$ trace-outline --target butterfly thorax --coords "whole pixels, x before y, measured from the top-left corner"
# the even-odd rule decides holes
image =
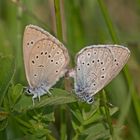
[[[47,94],[48,90],[49,92],[50,87],[49,87],[44,84],[42,84],[38,87],[34,87],[34,88],[29,86],[29,88],[28,86],[26,90],[27,94],[32,95],[38,95],[36,96],[41,95],[39,96],[46,94]]]

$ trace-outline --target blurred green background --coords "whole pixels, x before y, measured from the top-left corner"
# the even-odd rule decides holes
[[[93,44],[120,44],[129,48],[131,52],[131,56],[126,66],[123,70],[105,89],[107,94],[108,102],[119,108],[118,111],[111,117],[113,125],[122,126],[121,131],[116,134],[120,137],[116,139],[133,140],[140,140],[140,0],[118,0],[114,1],[110,0],[60,0],[60,5],[63,39],[60,39],[65,45],[69,52],[71,59],[70,67],[74,67],[74,58],[76,53],[83,47]],[[0,101],[1,106],[0,111],[5,111],[5,107],[3,100],[8,92],[9,87],[19,84],[24,86],[28,85],[25,77],[23,60],[22,45],[23,32],[26,25],[30,24],[34,24],[39,26],[50,32],[52,34],[57,37],[57,32],[59,27],[56,26],[56,18],[54,0],[0,0],[0,92],[1,96]],[[10,130],[6,128],[8,123],[7,121],[3,123],[3,119],[0,119],[0,133],[1,139],[22,139],[25,132],[15,132],[13,133],[14,128],[18,129],[18,125],[15,128],[15,124],[11,124]],[[70,134],[66,134],[68,135],[66,139],[86,139],[82,138],[69,136]],[[75,105],[68,107],[74,111]],[[72,136],[74,132],[68,131]],[[63,137],[57,137],[57,139],[63,139]],[[51,136],[46,139],[53,139]],[[102,137],[96,139],[103,139]],[[63,112],[62,108],[59,109]],[[1,113],[0,116],[4,117]],[[88,139],[94,139],[93,137]]]

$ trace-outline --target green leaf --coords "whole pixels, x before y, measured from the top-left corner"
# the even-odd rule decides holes
[[[28,96],[24,94],[22,96],[18,103],[16,104],[15,109],[16,110],[20,112],[25,111],[29,109],[41,108],[41,107],[53,105],[57,105],[69,103],[75,102],[76,100],[75,96],[64,90],[59,89],[55,88],[51,91],[52,94],[49,98],[47,95],[41,96],[41,100],[39,102],[37,98],[35,101],[35,105],[33,107],[32,97],[30,96]]]
[[[71,121],[75,124],[73,124],[75,127],[76,123],[78,127],[80,122],[81,124],[84,120],[83,121],[82,113],[78,104],[76,103],[74,104],[70,104],[71,112],[73,116],[73,121]]]
[[[86,103],[79,103],[79,105],[75,104],[72,104],[70,105],[72,114],[73,116],[73,124],[75,127],[76,129],[76,125],[79,126],[79,123],[83,125],[87,125],[96,121],[100,119],[101,117],[101,116],[98,111],[99,107],[99,100],[96,101],[92,104],[94,105],[89,105]]]
[[[0,121],[0,131],[4,130],[7,126],[8,124],[8,119],[3,119],[5,120]]]
[[[100,139],[105,140],[105,139],[110,137],[109,130],[105,128],[106,127],[102,124],[100,123],[96,123],[98,124],[90,125],[92,126],[86,129],[82,132],[82,135],[87,135],[87,136],[86,140],[96,140]]]
[[[84,117],[85,122],[84,123],[85,125],[88,124],[92,123],[96,121],[97,121],[97,118],[93,116],[99,115],[98,116],[98,120],[100,118],[100,116],[98,112],[100,103],[99,104],[99,100],[97,100],[92,104],[94,105],[89,105],[89,109],[88,110],[85,108],[82,109],[83,119]]]
[[[8,117],[9,113],[4,111],[0,111],[0,121],[2,121],[6,119]]]
[[[21,111],[21,113],[27,111],[27,110],[32,108],[33,106],[32,100],[31,96],[25,95],[25,93],[22,93],[22,95],[20,99],[17,103],[16,105],[15,103],[14,110],[20,113]]]
[[[59,105],[69,103],[75,102],[76,100],[75,96],[74,95],[69,93],[69,92],[66,91],[61,89],[55,89],[57,88],[53,89],[52,92],[51,90],[52,94],[50,97],[44,96],[45,97],[41,99],[41,101],[36,104],[35,104],[34,108],[39,108],[44,106],[53,105]]]
[[[109,110],[110,116],[114,115],[117,111],[118,113],[119,108],[117,107],[113,107],[109,108]]]
[[[23,87],[21,84],[17,84],[17,85],[9,87],[7,95],[4,99],[4,101],[3,105],[6,111],[10,112],[13,111],[15,105],[19,100],[22,95]]]
[[[0,57],[0,105],[2,104],[4,97],[9,85],[14,74],[15,68],[14,61],[13,57]]]
[[[20,84],[15,85],[12,89],[12,93],[10,95],[11,99],[13,103],[14,106],[19,100],[22,94],[23,90],[23,86]]]

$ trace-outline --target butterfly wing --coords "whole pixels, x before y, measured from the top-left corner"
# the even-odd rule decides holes
[[[42,83],[49,87],[53,86],[59,78],[63,76],[66,71],[66,68],[68,64],[69,60],[69,56],[67,50],[61,42],[60,42],[54,37],[39,27],[32,25],[27,25],[24,34],[23,45],[24,59],[26,76],[28,81],[29,85],[34,88],[39,87]]]
[[[113,57],[113,63],[110,75],[110,80],[108,81],[111,81],[115,76],[116,78],[116,76],[121,70],[124,66],[128,60],[128,59],[130,56],[130,52],[128,48],[122,46],[114,45],[110,46],[112,45],[108,46],[108,48],[111,52]]]
[[[75,71],[76,71],[75,80],[75,89],[77,94],[87,94],[91,96],[95,94],[110,82],[120,71],[123,67],[127,61],[129,57],[130,53],[128,49],[124,47],[117,45],[92,45],[94,46],[90,46],[83,49],[77,54],[76,61],[77,65]],[[86,95],[81,95],[84,96]]]

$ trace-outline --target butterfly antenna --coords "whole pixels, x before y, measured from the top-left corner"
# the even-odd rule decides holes
[[[25,86],[23,86],[23,90],[26,90],[28,88]]]

